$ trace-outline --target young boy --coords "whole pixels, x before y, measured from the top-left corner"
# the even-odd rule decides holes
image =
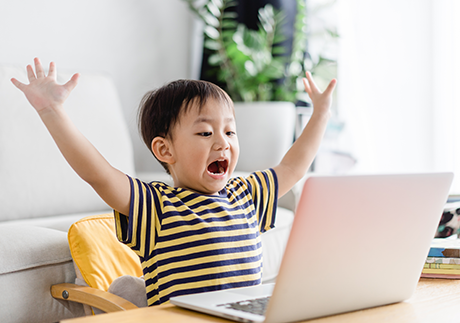
[[[139,125],[145,143],[171,176],[174,182],[174,188],[160,182],[145,183],[124,174],[111,166],[73,124],[63,108],[64,102],[77,83],[79,75],[75,74],[65,85],[56,84],[56,65],[51,62],[48,75],[45,74],[40,61],[35,58],[35,72],[30,64],[27,68],[29,82],[28,86],[12,78],[13,84],[21,90],[38,113],[67,161],[82,179],[89,183],[98,194],[114,211],[118,238],[129,246],[139,255],[145,277],[148,305],[155,305],[167,302],[171,296],[260,284],[262,275],[262,255],[260,234],[274,226],[277,199],[291,189],[293,185],[305,175],[319,147],[330,113],[331,97],[337,81],[332,80],[323,94],[319,91],[308,72],[304,81],[305,89],[313,101],[314,113],[301,135],[279,164],[272,169],[255,172],[247,178],[230,178],[240,155],[232,101],[225,92],[213,84],[201,81],[179,80],[147,94],[141,105]]]

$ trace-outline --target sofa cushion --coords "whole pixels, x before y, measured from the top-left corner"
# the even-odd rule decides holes
[[[55,322],[61,319],[84,315],[82,304],[60,302],[52,298],[50,291],[50,285],[66,282],[72,283],[75,278],[75,273],[67,242],[66,233],[60,231],[44,228],[29,226],[0,226],[0,284],[1,288],[0,299],[1,322]]]
[[[2,181],[0,188],[0,221],[13,220],[103,210],[107,209],[106,205],[92,189],[89,185],[79,178],[63,158],[38,115],[28,102],[23,93],[10,82],[12,76],[23,82],[27,83],[26,69],[0,65],[0,177]],[[65,108],[73,121],[84,135],[90,140],[108,161],[123,172],[134,175],[134,166],[131,142],[115,87],[111,80],[105,76],[82,72],[79,83],[66,102]],[[70,79],[71,73],[60,73],[57,81],[62,83]]]

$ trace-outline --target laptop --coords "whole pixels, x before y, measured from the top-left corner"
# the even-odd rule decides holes
[[[424,174],[363,175],[353,176],[316,176],[306,179],[277,278],[275,283],[170,298],[171,303],[186,308],[243,322],[293,322],[405,301],[414,293],[446,202],[453,177],[453,173],[430,173]],[[257,314],[249,313],[258,309],[263,309]]]

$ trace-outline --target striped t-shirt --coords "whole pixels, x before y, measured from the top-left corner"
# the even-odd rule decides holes
[[[172,187],[160,182],[145,183],[130,177],[131,187],[131,203],[129,216],[122,215],[115,211],[116,229],[118,239],[127,245],[139,255],[143,269],[146,286],[148,305],[157,305],[168,301],[170,297],[189,294],[261,284],[262,274],[262,250],[260,234],[274,227],[278,186],[275,171],[271,170],[256,172],[246,178],[240,177],[231,179],[217,195],[203,195],[187,189]]]

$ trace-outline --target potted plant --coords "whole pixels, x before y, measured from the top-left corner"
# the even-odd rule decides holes
[[[238,2],[231,0],[185,0],[189,7],[203,22],[203,48],[208,57],[208,63],[217,80],[235,102],[235,109],[241,153],[244,158],[239,160],[238,169],[248,171],[270,167],[278,163],[292,144],[294,137],[296,116],[295,103],[300,99],[299,94],[304,92],[301,78],[305,72],[305,66],[310,63],[306,49],[307,43],[306,7],[305,0],[296,0],[297,9],[294,21],[289,22],[293,25],[292,44],[285,45],[287,36],[283,33],[283,24],[288,23],[283,12],[268,4],[258,10],[258,29],[254,30],[248,28],[237,20],[237,13],[232,9]]]

